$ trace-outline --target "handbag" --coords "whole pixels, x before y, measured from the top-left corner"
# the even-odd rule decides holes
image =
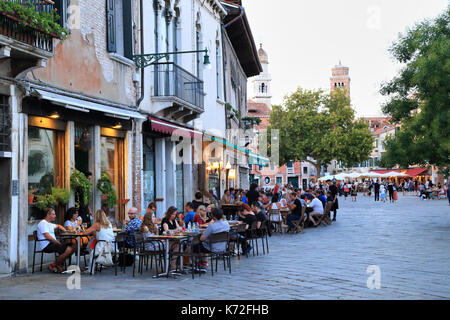
[[[104,266],[110,266],[114,265],[112,258],[111,249],[110,243],[106,243],[105,245],[101,247],[100,251],[96,259],[96,263],[100,264]]]

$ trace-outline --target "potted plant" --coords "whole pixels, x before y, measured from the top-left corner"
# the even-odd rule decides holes
[[[54,187],[52,187],[52,195],[55,199],[55,200],[58,204],[63,206],[67,205],[70,199],[71,194],[70,190],[62,188]]]
[[[35,197],[34,192],[38,191],[36,190],[38,189],[35,189],[30,186],[28,193],[28,204],[33,204],[34,199]]]
[[[109,208],[113,208],[116,205],[117,201],[117,195],[113,185],[111,181],[105,172],[103,172],[100,179],[98,180],[97,184],[97,188],[101,191],[104,196],[106,196],[104,200],[105,200],[106,204]]]
[[[85,174],[76,169],[73,169],[70,179],[70,185],[75,194],[76,207],[79,208],[81,202],[84,204],[88,204],[89,200],[92,190],[93,186],[91,182],[86,178]]]
[[[41,210],[45,211],[49,208],[51,207],[55,207],[58,203],[55,197],[51,194],[45,194],[41,195],[36,195],[36,200],[35,205]]]

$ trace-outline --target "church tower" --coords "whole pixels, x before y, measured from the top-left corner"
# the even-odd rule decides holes
[[[350,85],[349,68],[341,64],[341,61],[339,61],[339,65],[337,65],[333,68],[332,69],[332,76],[330,79],[331,92],[332,92],[337,88],[346,89],[347,91],[347,97],[350,98]]]
[[[260,61],[263,68],[263,72],[261,73],[252,80],[253,86],[253,93],[252,100],[257,103],[263,103],[270,107],[271,107],[271,97],[272,99],[271,90],[271,81],[272,79],[268,69],[268,56],[266,52],[262,49],[262,44],[260,44],[260,48],[258,51]]]

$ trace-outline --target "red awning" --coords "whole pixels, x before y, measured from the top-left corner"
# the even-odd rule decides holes
[[[151,125],[152,130],[160,132],[171,135],[173,134],[179,136],[188,137],[192,139],[202,139],[203,133],[195,130],[172,123],[168,121],[163,120],[150,116],[149,118]]]
[[[427,168],[413,168],[415,169],[410,169],[405,172],[407,174],[413,177],[418,175],[428,170]]]

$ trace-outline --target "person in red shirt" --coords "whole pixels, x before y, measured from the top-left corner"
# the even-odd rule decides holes
[[[207,225],[210,221],[211,223],[211,219],[208,218],[206,210],[206,207],[202,205],[200,205],[197,209],[196,213],[194,217],[193,222],[196,223],[196,222],[200,225]]]

